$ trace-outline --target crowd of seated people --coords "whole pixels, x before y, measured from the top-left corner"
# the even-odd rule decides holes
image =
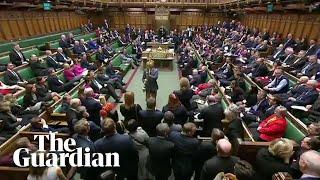
[[[287,124],[285,117],[286,111],[291,108],[280,95],[290,90],[290,83],[284,69],[276,65],[272,73],[258,72],[249,77],[255,77],[259,85],[265,83],[265,88],[251,88],[250,94],[246,94],[245,76],[250,73],[252,69],[264,69],[267,62],[255,52],[264,51],[266,44],[275,47],[280,46],[279,36],[269,36],[267,31],[261,32],[247,28],[233,20],[231,23],[219,23],[214,26],[205,28],[204,37],[194,34],[190,28],[180,34],[175,31],[171,36],[177,36],[175,43],[181,77],[179,81],[179,89],[175,90],[168,95],[168,103],[160,110],[156,109],[156,100],[150,96],[146,101],[146,108],[142,109],[134,100],[134,93],[126,91],[123,87],[124,83],[120,74],[106,61],[101,62],[108,67],[97,67],[97,75],[91,68],[86,75],[74,73],[82,71],[78,66],[83,63],[73,60],[63,64],[66,74],[74,74],[67,83],[61,82],[58,77],[54,68],[46,68],[38,79],[37,85],[29,83],[25,85],[26,89],[23,106],[30,117],[26,118],[12,112],[14,104],[4,98],[0,103],[0,115],[5,117],[1,132],[1,137],[9,133],[14,134],[24,124],[31,123],[33,131],[41,131],[45,132],[52,128],[41,119],[34,117],[31,112],[35,111],[36,116],[51,101],[57,99],[60,92],[67,92],[79,82],[77,75],[84,76],[85,82],[79,89],[78,98],[72,98],[69,93],[62,97],[63,103],[60,111],[67,114],[68,129],[51,129],[60,132],[67,132],[77,141],[76,146],[84,148],[89,147],[90,151],[103,153],[118,152],[121,166],[117,168],[112,168],[118,179],[168,179],[172,174],[176,180],[189,180],[195,174],[194,179],[204,180],[229,178],[242,180],[259,179],[269,179],[277,172],[288,172],[293,178],[320,177],[319,155],[319,141],[320,127],[319,122],[310,122],[307,137],[300,142],[294,142],[283,137],[285,133]],[[244,131],[242,122],[248,124],[257,141],[270,141],[268,147],[259,149],[254,165],[240,159],[235,151],[238,140],[244,140]],[[128,25],[125,30],[125,35],[121,37],[117,32],[109,32],[121,40],[123,45],[133,37],[134,31],[142,34],[140,43],[149,39],[148,31],[136,30]],[[91,179],[99,175],[107,169],[82,167],[76,169],[82,179]],[[315,83],[318,79],[308,76],[308,80],[304,80],[303,94],[309,97],[316,89]],[[120,112],[124,118],[123,122],[119,116],[114,103],[106,102],[107,94],[113,97],[117,103],[121,103],[120,98],[115,89],[120,89],[124,94],[124,103],[120,105]],[[308,115],[317,115],[319,106],[318,96],[311,107],[307,105]],[[287,35],[289,39],[284,41],[283,48],[297,48],[291,35]],[[133,57],[127,56],[125,51],[122,55],[123,60],[130,63],[138,63]],[[48,87],[52,92],[48,91],[44,85],[42,76],[48,76]],[[64,176],[59,168],[49,170],[56,172],[57,176]],[[302,95],[297,95],[288,100],[294,102],[298,101]],[[209,137],[209,141],[200,141],[197,135]],[[205,51],[199,63],[197,57],[197,52]],[[299,154],[294,153],[297,143],[301,143]],[[235,56],[245,56],[240,62],[236,61]],[[33,57],[31,61],[35,61],[38,67],[38,57]],[[31,170],[37,167],[31,167],[30,177],[36,176]],[[270,78],[264,78],[260,75],[271,74]],[[99,54],[104,52],[98,47]],[[303,69],[309,69],[312,63]],[[214,77],[208,83],[206,79]],[[42,93],[36,92],[39,87]],[[17,78],[17,82],[24,81]],[[309,60],[315,56],[310,55]],[[299,93],[292,90],[293,94]]]

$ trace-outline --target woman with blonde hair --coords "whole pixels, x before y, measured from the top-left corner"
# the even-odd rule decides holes
[[[153,60],[149,60],[146,65],[146,69],[144,71],[142,79],[146,93],[146,100],[151,96],[156,99],[158,87],[157,78],[158,80],[158,69],[154,67],[154,62]]]
[[[179,82],[180,88],[180,90],[177,90],[173,92],[178,98],[180,101],[184,106],[187,110],[191,110],[191,105],[190,101],[193,95],[195,95],[194,91],[190,88],[190,83],[188,79],[184,77],[182,77]]]
[[[278,172],[287,172],[291,174],[292,174],[293,170],[290,164],[289,163],[290,159],[294,152],[293,149],[293,143],[291,140],[284,138],[280,138],[282,139],[276,139],[272,141],[271,142],[268,148],[263,148],[258,151],[256,158],[257,172],[265,179],[271,179],[273,174],[277,173]]]
[[[124,104],[121,104],[120,107],[120,111],[122,115],[123,117],[124,115],[124,121],[127,122],[131,119],[134,119],[138,121],[139,119],[138,115],[140,110],[142,110],[141,106],[139,104],[135,104],[134,101],[134,93],[130,91],[129,91],[124,94]]]

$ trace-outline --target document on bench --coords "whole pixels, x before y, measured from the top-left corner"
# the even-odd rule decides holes
[[[290,107],[293,109],[295,109],[305,111],[307,112],[309,110],[307,108],[303,106],[298,106],[294,105]]]

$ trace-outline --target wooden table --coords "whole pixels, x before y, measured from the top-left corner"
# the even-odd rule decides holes
[[[163,49],[169,49],[170,47],[174,47],[174,44],[170,43],[165,43],[153,42],[149,42],[148,41],[147,46],[153,48],[157,48],[161,47]]]
[[[168,70],[173,71],[173,62],[174,58],[173,57],[170,57],[166,58],[149,58],[154,61],[154,64],[156,68],[161,69],[170,69]],[[143,67],[146,68],[146,64],[148,60],[148,58],[146,57],[142,57],[143,63]]]

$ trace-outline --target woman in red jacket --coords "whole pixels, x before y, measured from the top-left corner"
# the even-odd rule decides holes
[[[271,141],[275,139],[283,137],[285,133],[287,126],[287,122],[285,118],[286,112],[287,111],[285,107],[281,106],[279,106],[275,109],[275,113],[267,118],[259,124],[258,131],[260,140],[267,141]]]

